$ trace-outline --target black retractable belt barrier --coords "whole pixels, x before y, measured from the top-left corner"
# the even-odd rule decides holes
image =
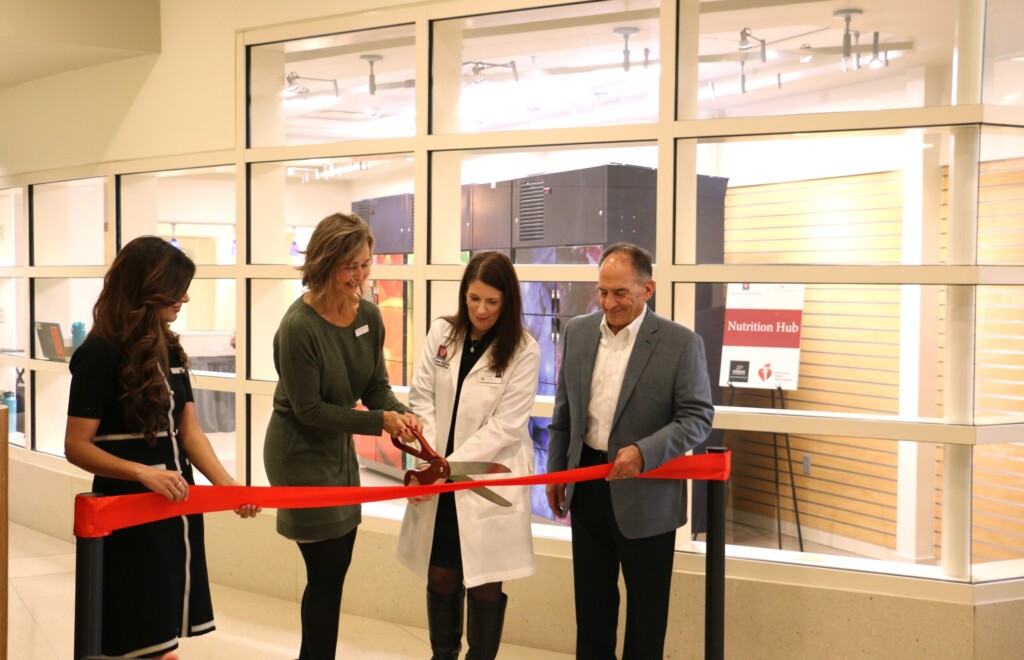
[[[103,555],[104,537],[87,538],[76,537],[76,577],[75,600],[74,660],[80,660],[89,656],[99,656],[101,652]],[[102,497],[100,492],[79,493],[76,497]]]
[[[726,481],[708,480],[707,485],[707,515],[705,589],[706,594],[705,611],[705,660],[722,660],[724,656],[724,612],[725,590],[725,524],[726,502]],[[708,447],[708,453],[724,453],[728,450],[723,447]]]

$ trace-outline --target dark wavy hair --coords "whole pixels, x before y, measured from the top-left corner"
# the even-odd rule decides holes
[[[157,236],[142,236],[131,241],[120,250],[104,278],[103,288],[93,309],[93,326],[89,334],[98,336],[120,349],[126,358],[120,372],[127,423],[131,429],[142,433],[150,446],[155,445],[157,434],[167,429],[170,396],[165,375],[169,379],[169,354],[173,352],[188,369],[188,361],[178,336],[161,317],[161,313],[184,297],[196,271],[194,262],[180,250]]]
[[[358,255],[365,245],[372,252],[374,245],[374,239],[371,229],[363,219],[354,214],[335,213],[324,218],[318,223],[312,234],[304,254],[305,258],[304,263],[299,269],[302,274],[302,284],[309,289],[314,298],[321,298],[330,288],[332,279],[338,267],[349,262]]]
[[[492,345],[490,368],[499,374],[504,373],[520,343],[525,339],[526,331],[524,327],[522,297],[517,276],[513,264],[507,256],[499,252],[488,251],[476,254],[467,265],[460,284],[458,310],[454,316],[443,317],[452,325],[450,332],[445,341],[445,345],[450,347],[464,340],[471,327],[471,323],[466,298],[469,286],[473,281],[479,281],[496,289],[502,293],[502,306],[500,315],[494,328],[495,335]]]

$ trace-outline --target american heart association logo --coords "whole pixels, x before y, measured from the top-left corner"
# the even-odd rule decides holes
[[[761,380],[765,382],[771,378],[772,374],[771,365],[770,363],[766,363],[757,372]]]

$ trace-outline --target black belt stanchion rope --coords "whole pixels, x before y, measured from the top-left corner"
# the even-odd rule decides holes
[[[99,656],[101,652],[103,561],[104,536],[88,537],[76,536],[76,568],[74,646],[74,659],[79,660],[91,656]],[[102,497],[101,493],[90,492],[77,494],[76,498],[89,497]]]
[[[724,612],[725,590],[725,525],[726,503],[726,481],[707,480],[707,517],[705,587],[705,660],[722,660],[724,656]],[[729,450],[723,447],[708,447],[708,453],[724,453]]]

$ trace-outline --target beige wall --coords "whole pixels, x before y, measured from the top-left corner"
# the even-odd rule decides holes
[[[235,60],[236,32],[243,29],[352,12],[396,4],[396,0],[289,0],[172,0],[161,2],[161,52],[47,77],[0,91],[0,176],[129,159],[235,149]],[[30,7],[27,0],[17,0]],[[36,40],[45,35],[33,34]]]

